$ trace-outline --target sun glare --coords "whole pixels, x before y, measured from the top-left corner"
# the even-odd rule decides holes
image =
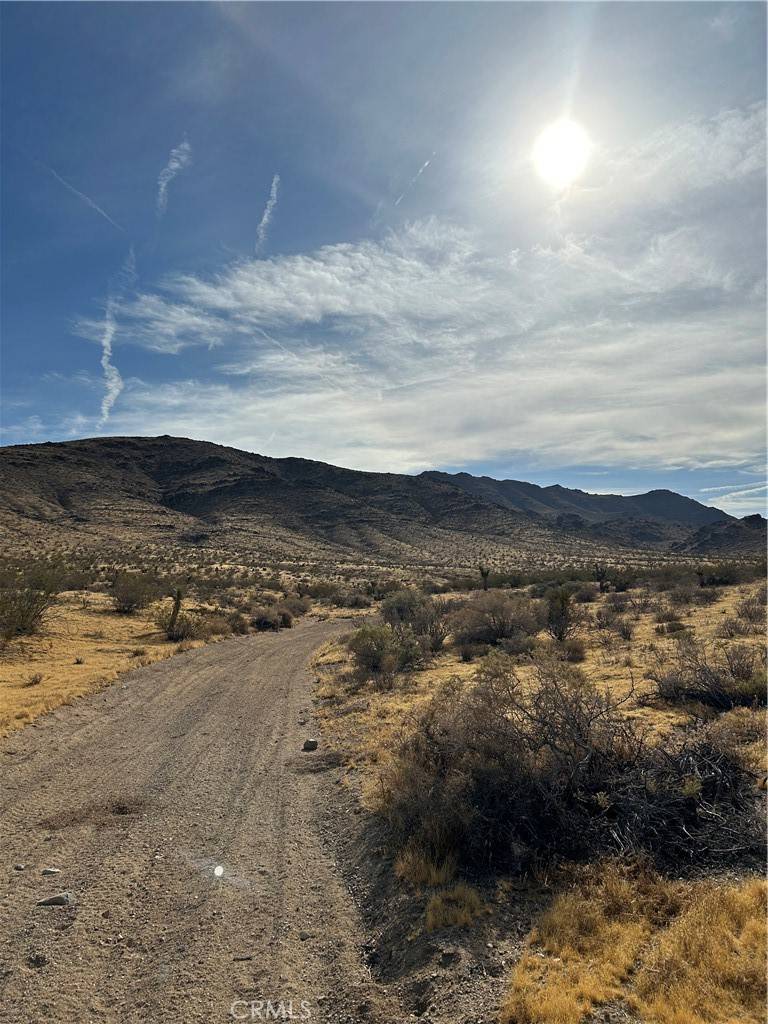
[[[533,161],[539,175],[551,186],[558,189],[564,189],[573,182],[583,173],[590,155],[591,143],[584,129],[574,121],[567,119],[562,119],[550,125],[539,135],[533,150]]]

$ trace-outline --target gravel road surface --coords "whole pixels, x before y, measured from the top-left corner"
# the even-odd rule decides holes
[[[266,1020],[397,1023],[401,1016],[371,979],[362,951],[365,939],[357,912],[318,823],[333,787],[323,778],[323,749],[302,753],[302,742],[312,732],[309,657],[318,645],[350,626],[338,621],[305,621],[289,632],[234,639],[198,649],[122,677],[110,688],[62,708],[0,743],[0,1017],[9,1024],[109,1022],[139,1024]],[[37,901],[64,892],[72,894],[69,906],[37,906]]]

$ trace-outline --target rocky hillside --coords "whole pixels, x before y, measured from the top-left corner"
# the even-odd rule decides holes
[[[557,562],[610,557],[618,548],[647,551],[706,554],[710,545],[718,554],[759,551],[766,525],[740,528],[741,521],[669,491],[655,491],[628,498],[486,478],[429,472],[416,476],[359,472],[301,459],[274,459],[205,442],[165,436],[156,438],[103,438],[0,448],[0,524],[20,547],[92,546],[130,543],[210,547],[262,559],[373,561],[474,567],[482,558],[493,564]]]

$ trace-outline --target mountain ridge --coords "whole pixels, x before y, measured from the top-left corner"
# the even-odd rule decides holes
[[[569,558],[579,560],[604,558],[615,548],[685,554],[691,541],[702,555],[710,543],[720,552],[753,553],[759,545],[761,529],[728,527],[743,522],[672,491],[658,490],[632,496],[591,494],[580,490],[432,471],[414,475],[352,470],[298,457],[279,459],[208,442],[167,436],[153,437],[110,437],[0,447],[0,523],[25,543],[106,543],[119,535],[130,543],[195,543],[184,538],[205,536],[208,542],[234,550],[241,548],[270,557],[312,557],[476,565],[478,560],[498,561]]]

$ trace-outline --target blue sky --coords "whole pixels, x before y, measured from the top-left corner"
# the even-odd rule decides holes
[[[275,456],[298,455],[356,468],[408,472],[438,467],[626,494],[666,486],[743,515],[765,506],[765,7],[761,4],[4,4],[2,8],[2,415],[5,444],[110,434],[177,434],[216,441]],[[538,174],[530,155],[543,128],[565,115],[581,125],[592,143],[587,168],[573,184],[556,190]]]

